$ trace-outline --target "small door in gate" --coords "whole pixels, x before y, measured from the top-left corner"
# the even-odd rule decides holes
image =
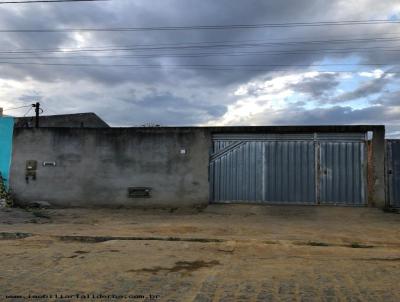
[[[319,184],[319,203],[324,204],[333,204],[359,206],[367,204],[366,191],[366,146],[364,140],[352,141],[343,139],[340,141],[327,141],[321,140],[319,143]]]

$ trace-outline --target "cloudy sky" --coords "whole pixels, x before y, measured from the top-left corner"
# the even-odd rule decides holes
[[[40,101],[46,114],[95,112],[112,126],[136,126],[149,123],[167,126],[200,125],[282,125],[305,124],[386,124],[389,137],[400,137],[400,59],[400,1],[352,0],[287,0],[271,1],[259,0],[111,0],[107,2],[0,4],[0,106],[6,109],[5,114],[20,116],[33,113],[26,107],[16,110],[6,110]],[[366,22],[367,24],[343,24],[325,25],[317,22],[357,21],[362,20],[387,20],[391,22]],[[259,25],[237,27],[230,25]]]

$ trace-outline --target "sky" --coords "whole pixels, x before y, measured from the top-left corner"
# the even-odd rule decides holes
[[[136,126],[152,124],[167,126],[369,124],[386,124],[387,137],[400,137],[400,23],[347,24],[314,26],[316,22],[375,20],[400,21],[400,1],[352,0],[281,0],[277,1],[253,0],[111,0],[98,2],[6,4],[0,4],[0,104],[5,114],[17,116],[32,115],[29,107],[14,109],[39,101],[46,115],[86,112],[95,112],[112,126]],[[281,26],[235,27],[230,25],[252,25],[279,24]],[[26,32],[34,28],[46,31]],[[216,28],[204,28],[204,26],[221,26]],[[293,25],[306,22],[307,26]]]

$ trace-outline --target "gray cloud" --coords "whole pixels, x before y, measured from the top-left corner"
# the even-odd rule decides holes
[[[37,93],[22,91],[14,100],[30,103],[30,97],[41,96],[44,103],[50,110],[60,113],[66,112],[93,111],[100,113],[107,121],[115,125],[141,124],[150,121],[169,125],[200,124],[222,116],[228,106],[237,100],[230,94],[240,85],[262,78],[272,78],[277,75],[299,70],[298,64],[307,66],[321,62],[358,57],[362,63],[385,63],[389,66],[397,64],[400,58],[400,52],[364,51],[369,47],[391,47],[391,42],[335,43],[297,43],[254,46],[242,45],[260,42],[311,41],[338,39],[349,39],[353,37],[381,37],[396,30],[392,25],[366,26],[306,27],[281,29],[128,32],[105,32],[83,33],[79,36],[69,33],[1,33],[0,38],[0,51],[20,49],[42,49],[75,48],[84,42],[84,47],[101,47],[118,48],[125,46],[177,44],[197,43],[207,41],[235,41],[241,47],[223,47],[191,49],[136,50],[99,52],[84,52],[76,54],[74,59],[39,58],[39,54],[0,54],[0,62],[70,63],[94,64],[90,67],[23,65],[0,65],[0,80],[15,80],[22,84],[34,81]],[[60,28],[169,26],[273,23],[330,20],[373,19],[380,12],[379,19],[391,15],[398,1],[343,1],[295,0],[273,1],[254,0],[242,1],[237,0],[203,1],[158,0],[150,1],[139,0],[135,1],[112,1],[108,2],[1,6],[0,15],[0,28]],[[374,80],[334,98],[328,98],[339,83],[337,74],[322,74],[315,78],[292,85],[291,89],[306,94],[314,101],[325,102],[340,102],[358,98],[379,97],[392,80],[386,77]],[[172,69],[169,65],[251,65],[252,67],[229,70],[211,70],[194,68]],[[332,109],[326,117],[333,123],[346,122],[344,109]],[[156,65],[161,68],[114,67],[94,66],[97,64],[125,64]],[[173,57],[166,55],[207,53],[222,52],[221,56]],[[305,110],[301,113],[322,123],[324,119],[315,112]],[[342,48],[353,49],[343,53],[322,50]],[[61,93],[55,89],[60,83],[67,88]],[[56,53],[40,53],[40,56],[55,57]],[[29,59],[8,59],[25,56],[36,57]],[[246,52],[257,52],[257,55],[238,55]],[[121,56],[152,56],[148,58],[138,57],[122,58]],[[283,67],[267,67],[275,64],[288,65]],[[365,121],[373,122],[372,114]],[[293,116],[293,121],[303,121]],[[276,123],[285,121],[277,119]]]
[[[130,113],[135,117],[135,120],[139,120],[145,116],[149,121],[168,126],[175,125],[192,125],[206,122],[208,119],[217,117],[223,115],[226,111],[226,107],[222,105],[217,105],[200,102],[194,102],[190,101],[186,98],[176,96],[168,92],[163,93],[163,92],[154,91],[142,98],[138,98],[134,95],[130,98],[124,98],[123,101],[126,102],[131,109]],[[142,120],[144,124],[147,120]]]
[[[37,101],[41,101],[43,98],[43,96],[39,93],[41,92],[36,91],[32,91],[29,93],[25,93],[19,96],[18,99],[19,101],[26,102],[30,102],[32,103]]]
[[[395,107],[400,107],[400,90],[396,90],[398,91],[389,91],[382,94],[378,97],[371,101],[370,103],[374,105],[382,105],[386,107],[397,108]]]
[[[0,25],[4,28],[40,28],[129,26],[141,26],[207,24],[267,23],[292,21],[295,15],[297,20],[332,19],[332,13],[339,9],[340,5],[334,2],[306,1],[234,1],[224,0],[222,1],[173,1],[152,1],[151,5],[144,1],[117,1],[106,3],[51,5],[21,5],[19,10],[4,11],[0,19]],[[194,78],[209,85],[214,84],[218,85],[243,81],[263,73],[259,71],[212,71],[189,69],[185,72],[173,70],[147,70],[131,68],[97,68],[17,66],[1,67],[2,75],[21,78],[28,75],[44,81],[57,80],[65,80],[72,81],[77,78],[85,78],[115,85],[124,81],[150,82],[171,81],[169,75],[173,74],[175,79],[183,80],[189,77]],[[352,32],[351,28],[333,27],[327,35],[326,28],[300,28],[285,30],[263,30],[200,31],[112,33],[103,32],[86,34],[91,45],[110,46],[114,45],[123,46],[209,41],[230,41],[257,40],[271,42],[284,39],[295,40],[326,40],[332,37],[348,37]],[[74,61],[89,63],[103,63],[158,64],[162,66],[166,64],[240,64],[265,65],[277,63],[291,65],[300,64],[310,64],[325,57],[323,53],[305,54],[297,51],[301,49],[317,51],[321,49],[340,47],[330,44],[296,44],[243,48],[216,48],[209,52],[223,52],[236,55],[241,52],[261,52],[266,51],[283,52],[293,52],[297,54],[275,55],[203,57],[197,58],[165,58],[155,57],[151,58],[109,59],[89,58]],[[19,47],[33,49],[54,48],[75,44],[74,35],[70,33],[49,33],[45,34],[9,33],[2,44],[3,49]],[[209,51],[202,49],[195,50],[133,51],[124,52],[125,55],[172,53],[203,53]],[[380,5],[383,11],[392,5],[389,0],[386,5]],[[333,54],[332,57],[343,57],[345,54]],[[114,51],[111,55],[122,54]],[[35,62],[44,62],[35,58]],[[60,60],[51,60],[51,62],[60,62]],[[72,61],[64,59],[65,63]],[[364,11],[354,5],[356,9]],[[385,27],[379,31],[384,32]]]
[[[307,94],[313,98],[317,100],[321,99],[323,100],[329,96],[333,89],[337,87],[340,83],[338,79],[339,75],[336,73],[324,73],[312,78],[308,78],[301,82],[294,84],[290,85],[290,88],[298,92]]]
[[[271,123],[278,125],[318,125],[341,124],[346,124],[350,125],[355,124],[385,124],[387,127],[387,132],[389,136],[395,132],[400,130],[400,110],[393,110],[394,107],[379,106],[372,106],[361,109],[354,109],[348,106],[337,106],[329,108],[316,108],[311,110],[307,110],[302,107],[296,106],[283,110],[271,112],[266,117],[264,114],[260,114],[254,117],[258,124]]]
[[[330,99],[330,102],[335,103],[350,101],[362,98],[366,98],[374,95],[383,91],[384,89],[391,81],[387,74],[378,78],[370,80],[351,91],[346,92],[339,95],[335,97]]]

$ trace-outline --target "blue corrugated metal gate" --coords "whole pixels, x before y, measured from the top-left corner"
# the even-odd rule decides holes
[[[366,173],[365,134],[324,135],[312,134],[249,134],[245,135],[233,134],[219,134],[213,136],[213,150],[210,160],[210,194],[212,202],[228,203],[237,202],[293,204],[315,204],[319,203],[328,204],[363,205],[366,201],[365,191]]]
[[[357,140],[357,136],[343,137],[335,140],[325,135],[318,143],[320,151],[319,160],[320,158],[320,171],[319,175],[320,179],[320,194],[319,199],[321,204],[366,205],[366,188],[367,166],[366,161],[367,157],[366,152],[366,143],[361,137]]]
[[[388,192],[389,202],[391,207],[400,207],[400,140],[387,140],[387,162],[388,168],[387,166],[388,180]]]
[[[9,172],[11,161],[12,144],[13,134],[14,122],[13,118],[9,117],[0,117],[0,172],[5,181],[6,186],[8,187]]]

